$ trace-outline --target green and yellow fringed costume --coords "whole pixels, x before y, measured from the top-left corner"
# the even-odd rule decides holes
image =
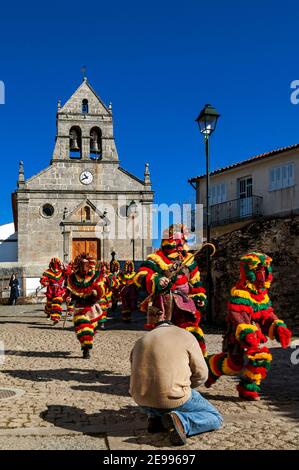
[[[134,278],[136,274],[135,269],[134,262],[128,259],[125,263],[124,270],[119,275],[120,290],[121,306],[121,314],[123,322],[129,322],[131,319],[131,314],[137,310],[138,291],[135,283]]]
[[[73,318],[74,310],[75,310],[74,306],[74,302],[73,302],[69,293],[68,289],[67,288],[64,296],[64,300],[66,304],[67,308],[67,315]],[[74,267],[73,262],[71,262],[66,266],[65,271],[65,275],[66,283],[67,285],[67,279],[70,277],[74,270]]]
[[[167,319],[171,320],[173,324],[189,331],[196,337],[204,355],[206,356],[206,346],[203,332],[199,325],[201,317],[200,310],[205,308],[206,304],[206,297],[205,290],[201,282],[198,266],[186,243],[187,235],[186,227],[180,224],[178,225],[173,225],[164,233],[161,248],[155,253],[148,256],[146,261],[142,263],[134,279],[134,281],[139,288],[144,288],[151,297],[152,305],[158,310],[165,313]],[[161,287],[160,281],[166,274],[176,261],[183,261],[187,264],[177,272],[166,289]],[[141,310],[150,312],[147,299],[141,306]],[[150,329],[154,327],[153,321],[149,317],[145,328]]]
[[[223,352],[209,356],[207,360],[209,368],[209,376],[206,386],[210,387],[222,375],[240,375],[240,381],[237,387],[240,397],[251,400],[259,399],[261,381],[265,378],[271,364],[272,358],[268,348],[261,345],[267,341],[267,337],[278,340],[284,348],[290,344],[291,333],[283,321],[278,319],[274,312],[268,293],[272,278],[271,258],[265,254],[253,252],[242,257],[240,265],[240,281],[232,288],[227,319],[227,328],[223,344]]]
[[[99,304],[101,308],[103,313],[101,318],[99,322],[104,329],[104,324],[107,320],[107,313],[112,303],[112,295],[113,289],[115,289],[118,285],[117,281],[117,277],[113,274],[109,272],[109,264],[106,262],[102,262],[100,266],[101,272],[101,280],[103,287],[105,290],[105,295],[100,299]]]
[[[62,309],[62,305],[66,291],[65,286],[65,272],[64,267],[61,261],[57,258],[52,258],[50,262],[49,267],[43,274],[40,280],[41,285],[46,288],[46,298],[45,313],[49,319],[49,317],[56,323],[61,319]]]
[[[103,279],[100,272],[95,270],[95,260],[88,255],[82,254],[75,259],[74,266],[74,271],[69,277],[67,283],[67,287],[71,297],[71,301],[74,308],[74,317],[73,317],[76,335],[81,345],[81,349],[84,351],[91,349],[93,345],[93,341],[95,333],[105,314],[99,307],[99,303],[105,295],[105,287],[103,283]],[[88,263],[88,271],[84,272],[82,268],[83,263]]]

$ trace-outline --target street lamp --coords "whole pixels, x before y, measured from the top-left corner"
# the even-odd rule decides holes
[[[131,202],[127,207],[127,217],[131,217],[132,219],[132,238],[131,243],[132,241],[133,255],[132,259],[134,263],[135,261],[135,223],[134,221],[137,214],[137,205],[135,201],[131,201]]]
[[[200,132],[204,135],[205,148],[206,164],[206,214],[205,212],[206,220],[206,241],[210,243],[210,229],[211,225],[210,214],[210,166],[209,137],[214,131],[216,127],[217,121],[220,115],[215,108],[210,105],[211,104],[206,104],[198,116],[195,120],[198,124]],[[211,266],[210,261],[210,252],[208,248],[207,253],[207,299],[208,303],[207,308],[207,321],[212,323],[212,307],[211,303],[212,297],[211,295],[212,289]]]

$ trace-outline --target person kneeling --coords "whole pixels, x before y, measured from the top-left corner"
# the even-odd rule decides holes
[[[222,426],[223,419],[219,412],[195,389],[206,382],[208,375],[208,369],[201,350],[196,339],[192,333],[173,325],[170,321],[164,320],[163,315],[160,311],[154,329],[147,333],[136,342],[130,356],[131,364],[130,393],[134,400],[148,416],[148,432],[158,432],[167,431],[173,445],[185,445],[188,436],[218,429]]]

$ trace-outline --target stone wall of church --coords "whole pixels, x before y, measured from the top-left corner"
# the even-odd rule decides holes
[[[78,179],[83,167],[76,165],[66,168],[63,163],[59,163],[27,183],[28,190],[18,191],[18,260],[22,265],[29,267],[33,276],[40,271],[41,265],[46,265],[51,257],[56,256],[65,261],[71,258],[72,238],[103,238],[102,226],[94,227],[71,226],[71,232],[63,235],[61,223],[82,203],[88,199],[102,214],[107,207],[110,221],[115,215],[116,229],[116,234],[120,233],[121,239],[117,235],[113,238],[112,233],[105,233],[104,247],[106,260],[110,260],[110,253],[114,250],[120,260],[131,258],[133,253],[132,234],[128,233],[126,239],[124,233],[126,229],[124,213],[125,206],[133,200],[143,200],[142,209],[145,214],[144,219],[148,222],[150,219],[152,195],[135,190],[142,185],[128,178],[125,185],[120,171],[116,171],[114,180],[107,167],[102,173],[106,173],[107,177],[96,178],[100,174],[95,171],[95,183],[85,189]],[[138,226],[135,227],[135,259],[143,259],[151,249],[151,226],[147,222],[147,233],[141,233]],[[54,214],[50,217],[44,217],[42,208],[46,203],[54,207]],[[91,223],[97,223],[91,210]],[[104,191],[96,191],[99,186]],[[117,186],[121,188],[121,192],[116,190]],[[100,179],[102,184],[95,184]],[[142,236],[143,240],[137,239]]]
[[[26,181],[25,189],[37,191],[60,191],[77,192],[82,195],[87,195],[91,197],[91,195],[100,193],[119,194],[135,193],[135,197],[143,198],[143,193],[147,192],[145,187],[141,181],[136,178],[127,175],[125,171],[121,170],[118,163],[96,162],[89,160],[85,162],[81,161],[73,161],[69,159],[65,162],[56,162],[35,176]],[[80,174],[88,169],[93,175],[93,182],[88,185],[83,185],[80,181]]]
[[[113,136],[113,132],[111,122],[108,118],[103,117],[99,124],[98,119],[96,122],[88,118],[83,121],[79,121],[76,119],[69,118],[65,121],[61,120],[59,124],[59,132],[53,155],[53,159],[68,159],[70,154],[69,138],[70,130],[73,125],[79,126],[81,128],[82,136],[82,159],[89,160],[90,138],[90,129],[95,126],[100,128],[102,133],[102,160],[117,160],[118,156]]]
[[[18,194],[18,198],[23,197],[18,206],[18,262],[25,266],[38,264],[38,265],[46,263],[49,257],[56,256],[62,259],[63,255],[63,238],[60,227],[60,224],[63,217],[63,212],[65,205],[65,201],[59,197],[59,194],[47,194],[46,192],[37,194]],[[54,213],[52,217],[47,218],[42,215],[42,208],[44,204],[51,204],[54,208]]]
[[[89,84],[87,82],[83,82],[73,95],[68,100],[62,107],[60,111],[61,112],[68,114],[69,117],[74,116],[78,119],[78,115],[82,115],[82,100],[87,98],[88,102],[88,114],[85,116],[92,115],[96,115],[98,120],[98,117],[103,115],[111,117],[110,111],[109,113],[106,108],[92,91]]]
[[[55,147],[53,159],[65,159],[69,158],[69,140],[70,130],[73,125],[79,126],[82,133],[82,158],[87,160],[89,156],[90,136],[90,129],[95,126],[101,129],[102,135],[102,160],[117,160],[118,157],[113,135],[113,127],[112,116],[102,104],[91,90],[87,84],[84,82],[73,96],[58,112],[58,118],[57,141]],[[88,114],[82,114],[82,100],[88,99]]]
[[[40,275],[41,271],[47,266],[51,257],[58,257],[66,262],[72,258],[72,239],[101,239],[101,256],[110,261],[110,251],[115,251],[119,260],[132,259],[133,249],[132,237],[135,241],[135,260],[143,260],[151,250],[151,208],[153,197],[148,175],[145,183],[119,167],[118,157],[113,135],[113,122],[111,110],[107,108],[94,92],[85,79],[68,101],[57,111],[57,131],[55,147],[52,161],[49,167],[24,182],[22,170],[19,180],[19,188],[17,192],[18,236],[18,263],[26,269],[26,275],[33,278]],[[108,209],[108,220],[112,217],[116,224],[116,233],[120,232],[118,227],[124,222],[126,207],[133,201],[142,204],[142,211],[146,214],[147,230],[138,236],[137,228],[134,224],[134,235],[126,234],[126,228],[120,227],[121,237],[111,235],[111,226],[108,233],[103,234],[102,223],[99,227],[104,210]],[[90,156],[90,132],[93,127],[101,129],[103,154],[101,160],[93,160]],[[80,159],[70,158],[70,130],[73,125],[80,127],[82,134],[82,150]],[[82,221],[82,208],[85,204],[90,204],[91,212],[91,221]],[[92,173],[93,181],[87,185],[81,184],[80,175],[85,171]],[[82,105],[83,100],[88,100],[88,112],[83,112]],[[49,215],[42,209],[46,205],[54,212]],[[78,241],[77,248],[81,250],[82,243]],[[81,215],[76,213],[81,210]]]

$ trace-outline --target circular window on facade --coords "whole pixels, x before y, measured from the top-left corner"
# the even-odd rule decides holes
[[[41,213],[44,217],[48,218],[53,216],[54,212],[54,208],[51,204],[47,203],[48,204],[44,204],[41,208]]]

